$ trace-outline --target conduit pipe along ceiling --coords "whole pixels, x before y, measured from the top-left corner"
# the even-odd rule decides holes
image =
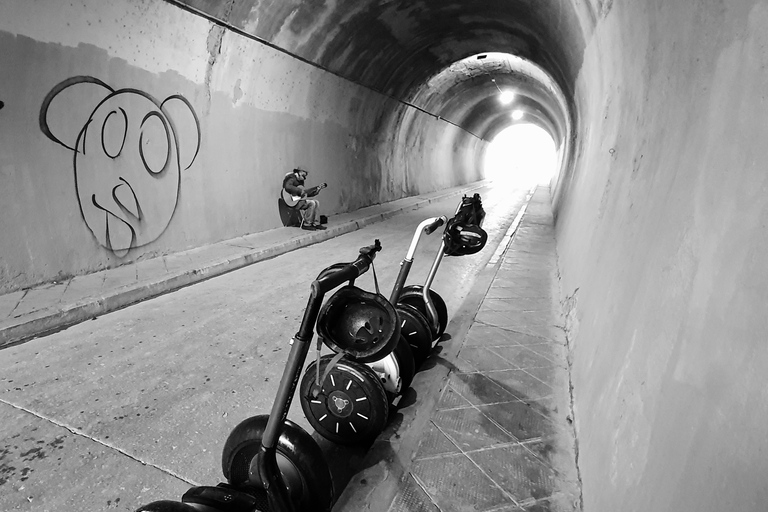
[[[561,0],[492,0],[481,2],[465,0],[205,0],[167,0],[198,12],[340,76],[425,110],[489,141],[511,123],[510,106],[499,102],[499,91],[508,88],[515,90],[518,103],[515,108],[523,111],[525,120],[545,128],[559,145],[569,135],[575,76],[580,67],[584,44],[583,26],[591,30],[595,17],[590,3]]]

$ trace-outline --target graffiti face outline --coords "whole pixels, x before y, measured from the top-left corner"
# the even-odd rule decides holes
[[[72,151],[76,192],[83,220],[99,244],[120,257],[124,256],[133,248],[143,246],[161,237],[177,208],[181,179],[183,153],[169,107],[182,105],[182,111],[192,117],[197,144],[185,170],[195,161],[200,144],[199,122],[193,108],[182,96],[174,95],[160,103],[147,93],[134,89],[114,90],[99,80],[89,77],[74,77],[59,84],[48,94],[41,108],[40,125],[43,132],[48,138]],[[73,145],[68,145],[53,133],[49,122],[56,102],[75,87],[89,84],[92,90],[103,93],[78,130]]]

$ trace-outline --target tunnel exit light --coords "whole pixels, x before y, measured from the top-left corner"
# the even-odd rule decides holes
[[[558,155],[554,140],[546,131],[536,125],[525,123],[518,123],[510,126],[497,135],[489,145],[485,154],[484,171],[485,177],[504,186],[528,188],[534,184],[548,183],[554,173]]]

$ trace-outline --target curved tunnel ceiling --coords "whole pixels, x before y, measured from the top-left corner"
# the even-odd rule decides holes
[[[481,2],[461,0],[167,0],[345,78],[402,101],[459,126],[478,137],[489,140],[511,123],[509,109],[498,101],[499,88],[513,87],[518,95],[517,106],[525,111],[525,120],[546,129],[558,143],[567,135],[576,73],[580,69],[586,31],[592,26],[591,3],[581,4],[579,12],[573,0],[492,0]]]

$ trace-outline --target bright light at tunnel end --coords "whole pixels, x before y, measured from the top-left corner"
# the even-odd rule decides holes
[[[527,123],[519,123],[511,126],[502,131],[489,143],[484,162],[485,177],[496,184],[516,188],[529,188],[539,184],[545,184],[550,181],[556,169],[557,161],[557,151],[552,137],[543,129],[533,124]]]

